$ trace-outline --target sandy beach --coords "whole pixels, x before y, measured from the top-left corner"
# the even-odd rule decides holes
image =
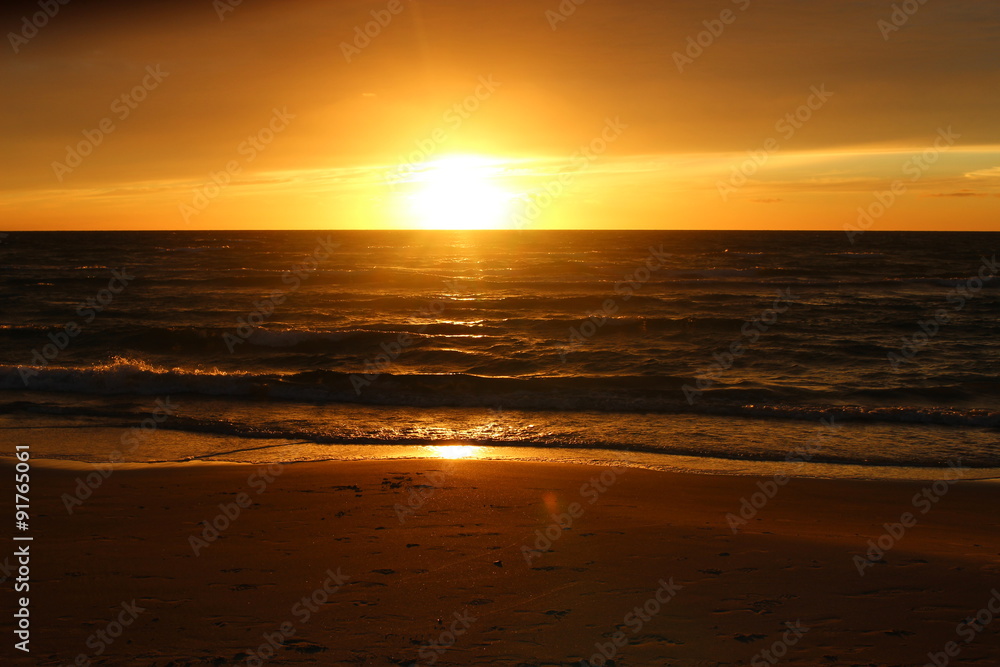
[[[399,460],[307,463],[273,466],[206,464],[116,470],[81,502],[68,501],[85,471],[34,467],[32,475],[31,654],[14,655],[14,664],[201,665],[315,664],[400,665],[652,665],[924,665],[930,652],[968,665],[996,665],[1000,659],[996,624],[958,626],[990,604],[1000,572],[996,506],[1000,487],[989,482],[931,484],[794,479],[773,487],[771,478],[678,474],[635,469],[470,460]],[[4,463],[4,487],[10,489],[14,470]],[[881,537],[884,554],[864,554]]]

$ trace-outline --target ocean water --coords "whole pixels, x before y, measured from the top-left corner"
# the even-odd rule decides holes
[[[956,461],[985,473],[1000,466],[1000,278],[994,278],[1000,233],[868,233],[851,240],[839,232],[562,231],[448,232],[297,231],[293,232],[171,232],[12,233],[0,243],[0,432],[11,441],[24,429],[139,427],[159,405],[158,437],[123,451],[123,459],[137,461],[322,459],[393,446],[474,445],[486,452],[530,451],[555,461],[584,451],[588,457],[650,462],[803,462],[870,469],[936,468]],[[96,463],[121,442],[54,437],[45,446],[46,457]],[[254,444],[236,453],[227,434],[251,437]]]

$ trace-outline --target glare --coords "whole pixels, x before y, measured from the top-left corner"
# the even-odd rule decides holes
[[[467,445],[437,445],[427,447],[439,457],[446,459],[456,459],[473,457],[481,448],[477,446]]]
[[[415,191],[409,196],[408,207],[416,219],[416,224],[426,229],[494,229],[508,227],[511,204],[517,197],[496,183],[503,172],[496,162],[487,158],[472,156],[451,156],[426,163],[414,176]]]

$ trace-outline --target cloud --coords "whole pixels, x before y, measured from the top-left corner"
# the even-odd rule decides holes
[[[990,195],[987,193],[976,192],[969,190],[963,190],[959,191],[946,193],[938,193],[925,195],[925,196],[938,198],[943,197],[961,198],[966,197],[985,197]]]
[[[979,179],[993,179],[1000,178],[1000,166],[977,170],[965,174],[966,178]]]

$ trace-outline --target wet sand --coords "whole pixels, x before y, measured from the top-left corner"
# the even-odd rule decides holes
[[[1000,581],[999,485],[986,481],[931,486],[928,482],[873,482],[796,479],[772,487],[770,478],[685,474],[576,465],[465,460],[315,462],[276,466],[203,464],[116,470],[83,502],[65,502],[87,470],[32,469],[31,656],[13,650],[9,623],[3,652],[17,664],[199,665],[581,665],[765,665],[923,665],[953,641],[961,665],[1000,665],[1000,621],[981,627],[958,625],[989,604]],[[866,559],[867,541],[881,538],[889,550]],[[9,459],[3,466],[3,489],[12,490],[13,472]],[[14,597],[10,576],[3,585],[8,610]],[[3,507],[5,525],[12,525],[10,501]],[[883,525],[902,522],[892,536]]]

